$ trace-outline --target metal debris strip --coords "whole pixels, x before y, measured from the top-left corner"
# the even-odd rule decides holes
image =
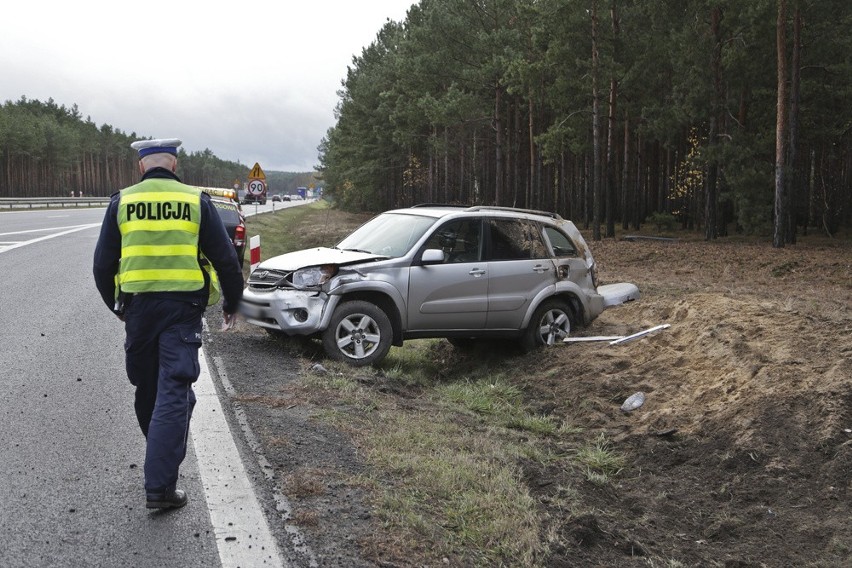
[[[563,339],[563,343],[595,342],[602,341],[606,341],[610,342],[610,345],[615,345],[628,342],[659,330],[670,327],[670,324],[662,324],[636,333],[628,336],[598,336],[576,337],[567,337]]]
[[[621,339],[625,336],[590,336],[588,337],[567,337],[562,340],[566,343],[581,342],[609,341]]]
[[[644,336],[662,329],[670,328],[670,324],[662,324],[636,333],[631,335],[614,340],[610,342],[610,345],[617,345],[625,343],[640,338]]]

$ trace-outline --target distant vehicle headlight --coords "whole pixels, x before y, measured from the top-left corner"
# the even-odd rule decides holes
[[[324,265],[317,267],[312,267],[299,270],[293,273],[292,279],[292,283],[295,287],[300,288],[316,287],[324,283],[336,273],[336,266],[330,265]]]

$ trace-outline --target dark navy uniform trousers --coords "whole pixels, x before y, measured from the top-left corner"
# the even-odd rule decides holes
[[[200,371],[198,358],[202,340],[202,316],[205,308],[198,303],[164,298],[155,294],[135,294],[125,311],[125,344],[127,376],[135,388],[135,409],[139,425],[147,440],[144,470],[146,493],[160,493],[174,489],[177,481],[179,468],[186,454],[190,420],[196,400],[192,385],[198,378]]]

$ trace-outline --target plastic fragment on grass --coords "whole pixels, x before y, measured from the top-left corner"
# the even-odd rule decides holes
[[[630,412],[641,407],[645,401],[645,394],[640,391],[635,393],[626,399],[620,408],[622,412]]]
[[[670,324],[662,324],[636,333],[631,335],[614,340],[610,342],[610,345],[616,345],[624,343],[640,338],[644,336],[662,329],[670,328]]]

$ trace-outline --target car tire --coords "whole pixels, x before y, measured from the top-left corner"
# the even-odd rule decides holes
[[[353,366],[366,366],[382,360],[387,354],[393,341],[393,332],[389,317],[378,306],[365,301],[349,301],[341,304],[335,309],[328,327],[322,334],[322,341],[325,352],[332,359],[345,362]]]
[[[543,302],[535,311],[529,325],[525,331],[522,340],[522,347],[528,351],[546,345],[557,344],[570,335],[574,319],[574,315],[569,305],[561,300],[551,299]]]

